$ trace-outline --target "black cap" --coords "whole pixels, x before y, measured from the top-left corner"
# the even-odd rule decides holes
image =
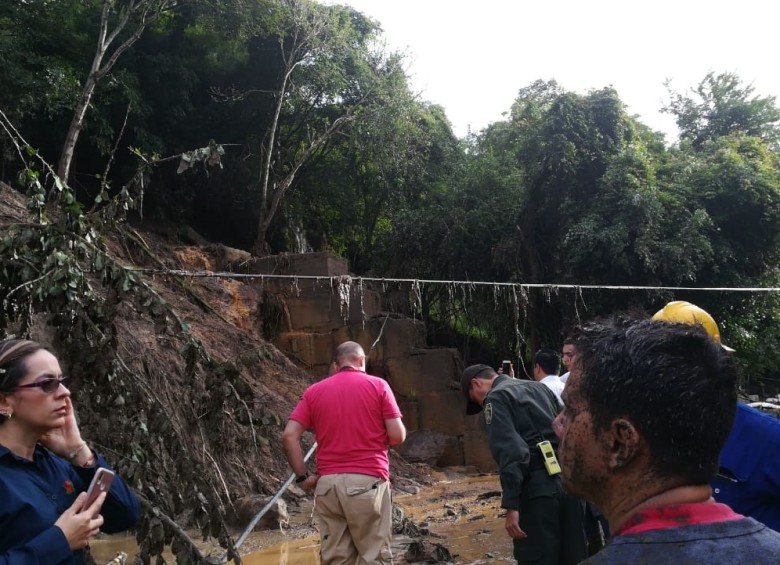
[[[467,367],[463,372],[461,380],[461,386],[467,402],[466,413],[468,415],[473,415],[482,411],[482,407],[471,400],[469,394],[472,379],[484,372],[490,371],[495,375],[495,370],[490,366],[483,364],[477,364]]]

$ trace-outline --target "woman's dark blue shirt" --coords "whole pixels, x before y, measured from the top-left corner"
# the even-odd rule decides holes
[[[84,468],[76,467],[40,446],[36,446],[32,462],[17,456],[0,444],[0,565],[37,565],[41,564],[62,565],[80,565],[84,562],[82,550],[71,551],[64,533],[53,524],[72,504],[79,493],[86,490],[98,467],[111,468],[99,454],[94,468]],[[138,500],[118,475],[114,481],[100,512],[105,520],[101,530],[107,533],[114,533],[128,529],[137,523],[140,513]]]

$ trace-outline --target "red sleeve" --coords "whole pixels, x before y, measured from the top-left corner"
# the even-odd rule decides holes
[[[310,429],[314,426],[311,421],[311,415],[306,392],[303,396],[290,415],[289,419],[295,420],[303,425],[306,429]]]

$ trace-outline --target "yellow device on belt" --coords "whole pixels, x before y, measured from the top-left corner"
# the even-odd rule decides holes
[[[542,454],[545,467],[549,475],[552,476],[561,473],[561,469],[554,450],[550,441],[543,441],[536,444]]]

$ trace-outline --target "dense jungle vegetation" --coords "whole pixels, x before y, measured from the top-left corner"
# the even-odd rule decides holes
[[[102,390],[98,379],[115,380],[102,411],[115,416],[117,405],[140,406],[161,389],[170,396],[154,400],[175,412],[177,404],[214,405],[214,421],[203,422],[191,413],[139,412],[114,444],[134,459],[120,466],[136,487],[170,515],[193,511],[204,531],[225,541],[223,489],[245,488],[253,479],[238,466],[224,479],[215,461],[230,449],[248,450],[245,425],[250,425],[258,464],[281,453],[270,438],[280,425],[268,390],[262,405],[249,410],[246,370],[259,357],[290,369],[261,346],[245,358],[225,363],[209,356],[157,286],[126,269],[105,240],[129,224],[177,233],[193,230],[209,241],[247,250],[257,255],[326,250],[346,258],[356,276],[421,281],[491,281],[502,283],[577,285],[581,288],[473,287],[467,284],[413,284],[407,312],[425,321],[431,344],[458,347],[467,362],[478,353],[502,359],[508,350],[525,358],[539,346],[558,347],[568,331],[585,319],[620,311],[648,316],[670,299],[690,300],[712,312],[750,379],[774,392],[780,384],[780,303],[777,292],[589,289],[587,285],[710,288],[771,288],[780,286],[780,113],[774,97],[760,97],[735,74],[712,72],[688,92],[670,92],[666,110],[677,119],[679,139],[666,139],[627,113],[619,93],[608,86],[585,93],[566,92],[554,80],[533,82],[519,91],[505,118],[462,140],[454,135],[444,110],[410,89],[405,56],[385,49],[380,24],[346,6],[324,6],[308,0],[4,0],[0,6],[0,180],[27,194],[36,222],[12,222],[0,235],[2,334],[24,335],[42,312],[54,321],[64,345],[73,346],[68,364],[92,376],[83,394]],[[182,359],[140,365],[143,344],[128,352],[121,338],[138,332],[122,326],[128,316],[124,298],[149,315],[151,333],[177,335]],[[132,380],[134,370],[146,375],[178,362],[181,382]],[[174,451],[194,441],[213,442],[214,459]],[[196,486],[186,495],[164,491],[170,477]],[[175,392],[193,381],[198,396],[183,402]],[[146,461],[168,460],[167,472],[153,475]],[[150,436],[172,433],[179,441],[150,445]],[[230,429],[231,444],[208,433]],[[259,490],[271,490],[271,479],[260,478]],[[223,386],[224,399],[210,391]],[[100,428],[99,414],[88,424]]]
[[[15,185],[30,156],[19,152],[11,137],[24,139],[73,191],[75,200],[85,206],[118,194],[132,182],[143,185],[134,217],[154,226],[189,226],[206,238],[258,254],[326,250],[346,257],[356,275],[434,280],[472,280],[558,284],[711,287],[772,287],[778,282],[780,112],[773,97],[759,97],[733,73],[710,73],[688,93],[670,92],[666,110],[676,118],[680,139],[670,141],[626,113],[618,92],[607,86],[587,93],[566,92],[554,81],[537,81],[522,89],[502,120],[465,139],[455,138],[443,108],[427,102],[410,89],[404,56],[383,47],[381,24],[349,8],[295,0],[10,0],[0,5],[0,108],[8,125],[0,142],[2,180]],[[516,341],[526,353],[529,347],[556,343],[582,317],[635,308],[648,313],[670,298],[689,299],[712,311],[753,376],[771,378],[778,361],[777,293],[677,292],[532,292],[513,299],[521,309],[466,316],[448,288],[423,287],[417,306],[435,342],[472,333],[501,351]],[[171,165],[139,170],[140,165],[220,143],[222,168],[183,176]]]

